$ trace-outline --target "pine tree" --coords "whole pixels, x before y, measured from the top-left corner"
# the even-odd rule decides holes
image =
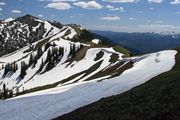
[[[49,42],[45,44],[45,51],[52,45],[50,44]]]
[[[33,63],[33,54],[31,52],[29,60],[29,65],[30,67]]]
[[[12,98],[13,96],[13,92],[14,91],[10,90],[8,96],[8,98]]]
[[[39,68],[39,72],[41,72],[44,66],[44,63],[42,58],[41,63]]]
[[[46,62],[50,61],[52,56],[50,48],[47,53],[47,55]]]
[[[7,85],[3,84],[3,98],[6,99],[7,97],[7,93],[6,86]]]
[[[39,59],[42,55],[43,53],[41,48],[38,48],[37,53],[37,59]]]
[[[2,64],[2,69],[4,69],[4,64]]]
[[[23,79],[26,74],[26,71],[28,67],[28,65],[26,65],[26,64],[23,60],[21,63],[21,68],[20,77]]]

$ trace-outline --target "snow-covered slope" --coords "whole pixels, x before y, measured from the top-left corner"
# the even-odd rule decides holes
[[[67,81],[69,85],[69,83],[73,83],[73,81],[83,81],[87,79],[102,70],[106,68],[107,69],[106,67],[111,67],[108,65],[113,65],[109,60],[111,59],[111,55],[116,53],[119,57],[117,61],[122,59],[121,56],[124,55],[116,52],[111,48],[92,48],[88,49],[85,55],[82,59],[83,60],[76,61],[76,60],[67,62],[70,60],[70,49],[72,44],[75,45],[76,49],[80,48],[81,45],[85,47],[91,46],[87,44],[83,44],[78,42],[76,43],[65,40],[61,38],[60,37],[61,33],[56,35],[49,40],[49,42],[55,45],[55,47],[51,47],[46,50],[44,50],[41,56],[37,61],[35,67],[31,67],[31,66],[26,70],[26,74],[23,79],[19,78],[20,72],[21,71],[20,67],[15,71],[17,72],[10,72],[4,76],[4,73],[5,69],[1,70],[0,69],[1,80],[0,89],[2,89],[4,83],[8,89],[13,89],[14,93],[16,89],[18,86],[19,90],[19,91],[26,90],[40,86],[42,86],[52,84],[65,79],[71,76],[82,72],[83,73],[79,75],[71,80]],[[60,59],[56,64],[52,70],[48,71],[45,72],[46,68],[46,67],[48,63],[44,63],[44,65],[42,71],[38,73],[36,72],[39,70],[42,60],[46,60],[47,58],[48,50],[51,50],[55,48],[60,48],[58,47],[63,47],[64,49],[64,55],[57,59]],[[30,48],[26,47],[18,51],[13,54],[4,56],[0,58],[0,60],[3,64],[10,62],[17,61],[18,66],[21,66],[21,62],[25,60],[25,63],[29,64],[30,56],[30,54],[37,54],[37,51],[24,53],[23,52]],[[97,63],[101,62],[100,67],[83,77],[76,80],[73,79],[75,79],[81,75],[86,74],[86,70],[87,70],[91,67]],[[100,59],[96,60],[95,59],[100,51],[104,54],[103,55]],[[58,38],[59,38],[59,40],[53,40]],[[44,46],[41,48],[45,49]],[[36,46],[37,42],[34,46]]]
[[[119,94],[132,88],[143,83],[152,78],[164,72],[171,70],[175,63],[175,56],[178,51],[172,50],[163,51],[156,53],[148,54],[140,57],[132,58],[135,63],[134,63],[133,67],[127,70],[117,77],[100,81],[96,80],[81,82],[64,86],[59,86],[55,88],[42,91],[24,95],[17,97],[1,102],[0,107],[0,113],[1,119],[6,120],[10,120],[13,115],[13,120],[33,120],[31,119],[38,120],[48,120],[64,114],[83,106],[96,101],[104,97],[110,96],[114,95]]]
[[[60,25],[56,23],[52,23],[48,21],[44,21],[29,15],[28,15],[6,22],[2,21],[0,29],[0,34],[2,35],[2,39],[5,41],[13,42],[13,46],[15,40],[18,40],[17,46],[22,43],[21,38],[27,45],[22,45],[18,50],[10,52],[6,49],[12,48],[5,45],[9,42],[2,43],[4,47],[1,48],[6,52],[3,53],[9,53],[5,55],[0,57],[0,65],[2,66],[0,69],[0,90],[2,91],[4,84],[8,90],[16,93],[30,90],[30,89],[38,87],[43,87],[47,85],[53,84],[53,86],[69,84],[76,82],[81,82],[86,80],[90,80],[94,79],[94,74],[97,79],[102,79],[111,77],[113,75],[105,73],[97,76],[98,73],[104,70],[105,71],[113,66],[119,67],[119,62],[123,64],[129,59],[123,59],[123,62],[121,57],[123,54],[115,52],[112,48],[107,46],[103,49],[103,40],[95,39],[91,33],[77,25],[69,24],[71,25],[63,25],[60,27],[55,27]],[[38,37],[36,41],[31,42],[27,42],[31,37],[33,40],[38,36],[37,31],[41,31],[41,37]],[[111,59],[113,59],[113,54],[117,57],[112,63]],[[3,34],[4,32],[9,35],[4,36]],[[27,28],[27,33],[24,29]],[[94,43],[94,40],[99,42]],[[117,71],[114,70],[115,75]],[[15,38],[15,36],[19,38]],[[15,35],[18,34],[18,36]]]

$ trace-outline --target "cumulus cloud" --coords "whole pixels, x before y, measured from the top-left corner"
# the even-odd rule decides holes
[[[75,2],[80,0],[38,0],[40,1],[44,2],[42,1],[51,2]]]
[[[140,0],[104,0],[102,1],[108,2],[121,3],[127,3],[138,2]]]
[[[6,3],[4,2],[0,2],[0,5],[6,5]]]
[[[103,17],[99,18],[102,20],[111,21],[117,21],[121,19],[117,16],[112,16],[114,17],[106,16],[108,17]]]
[[[129,17],[129,20],[135,20],[137,18],[131,17]]]
[[[108,5],[105,7],[112,11],[118,11],[125,12],[124,8],[122,7],[116,7],[109,5]]]
[[[4,9],[0,8],[0,12],[1,11]]]
[[[153,3],[161,3],[165,0],[148,0],[148,2]]]
[[[57,2],[51,2],[53,3],[49,3],[46,7],[60,10],[67,10],[71,8],[72,8],[70,4],[69,3],[59,2],[55,3]]]
[[[15,14],[22,13],[22,11],[20,10],[15,10],[15,9],[10,12],[15,13],[17,13]]]
[[[172,2],[169,3],[171,4],[180,4],[180,0],[175,0]]]
[[[76,6],[77,6],[81,7],[85,9],[101,9],[104,7],[95,1],[90,1],[88,2],[78,2],[73,4]]]

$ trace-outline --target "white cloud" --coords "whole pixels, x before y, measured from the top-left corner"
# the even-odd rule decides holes
[[[13,10],[10,12],[15,13],[22,13],[22,11],[20,10]]]
[[[49,3],[46,7],[60,10],[67,10],[71,8],[72,8],[70,4],[68,3],[60,2],[54,3],[56,2],[51,2],[53,3]]]
[[[148,9],[153,10],[156,8],[151,7]]]
[[[180,0],[175,0],[172,2],[169,3],[171,4],[180,4]]]
[[[4,9],[0,8],[0,12],[1,11]]]
[[[108,16],[106,17],[99,18],[102,20],[111,21],[117,21],[121,19],[117,16],[112,17]]]
[[[148,2],[153,3],[161,3],[165,0],[148,0]]]
[[[76,6],[77,6],[81,7],[85,9],[102,9],[103,6],[98,3],[95,1],[90,1],[88,2],[78,2],[73,4]]]
[[[42,14],[38,14],[38,17],[43,17],[43,15]]]
[[[138,2],[140,0],[104,0],[102,1],[108,2],[121,3],[127,3]]]
[[[124,8],[122,7],[116,7],[109,5],[108,5],[105,7],[112,11],[118,11],[125,12]]]
[[[175,12],[178,14],[180,14],[180,12]]]
[[[45,2],[43,1],[50,2],[75,2],[80,0],[39,0],[37,1]]]
[[[6,3],[4,2],[0,2],[0,5],[6,5]]]
[[[135,20],[137,18],[131,17],[129,17],[129,20]]]

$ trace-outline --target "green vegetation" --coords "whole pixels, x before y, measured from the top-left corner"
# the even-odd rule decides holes
[[[119,45],[117,45],[113,47],[114,50],[127,56],[131,55],[130,54],[130,52],[126,49]]]
[[[83,75],[80,79],[85,77],[99,68],[103,61],[104,60],[102,60],[98,62],[92,66],[87,70],[86,69],[85,75]]]
[[[122,94],[102,99],[99,101],[94,103],[78,109],[70,113],[60,117],[59,117],[54,120],[180,120],[180,65],[180,56],[179,52],[176,56],[176,65],[174,66],[172,70],[155,77],[147,82],[128,91]],[[176,49],[180,52],[180,48]]]
[[[93,60],[96,61],[102,58],[104,54],[104,53],[105,52],[101,51],[95,56],[97,57]]]
[[[125,62],[120,61],[114,65],[110,67],[110,66],[107,68],[100,71],[87,79],[88,80],[90,80],[103,77],[106,76],[111,76],[109,77],[107,78],[112,78],[118,76],[124,72],[126,70],[132,67],[134,65],[130,62],[129,62],[125,64],[123,63]],[[99,82],[103,80],[104,79],[100,80],[99,81]]]

